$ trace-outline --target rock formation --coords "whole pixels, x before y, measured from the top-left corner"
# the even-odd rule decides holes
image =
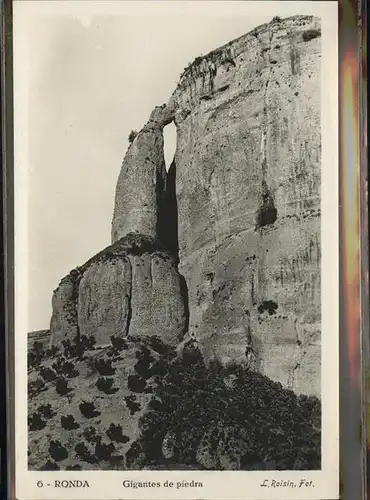
[[[316,18],[298,16],[281,21],[277,19],[193,62],[185,71],[167,107],[161,109],[166,118],[159,120],[161,127],[173,119],[177,127],[177,146],[173,167],[176,177],[176,206],[166,206],[170,210],[177,210],[177,242],[179,250],[179,268],[187,283],[190,316],[188,336],[197,339],[206,359],[215,358],[245,362],[246,350],[254,355],[256,365],[262,372],[299,392],[320,394],[320,171],[321,167],[320,100],[320,21]],[[117,186],[113,231],[125,234],[125,222],[118,231],[119,213],[128,179],[125,160]],[[163,163],[162,132],[158,131],[158,139],[154,148],[152,138],[139,134],[132,147],[142,147],[142,156],[150,148]],[[135,189],[143,189],[147,182],[143,179]],[[152,200],[155,200],[155,187],[152,181]]]
[[[62,280],[53,297],[53,313],[51,324],[52,345],[57,345],[68,339],[73,342],[76,338],[94,336],[98,347],[109,345],[111,336],[120,338],[130,336],[159,335],[167,344],[176,345],[182,340],[186,330],[187,318],[182,289],[183,285],[181,277],[178,273],[173,257],[155,240],[141,235],[130,233],[72,272]]]
[[[132,140],[119,173],[111,231],[112,244],[64,277],[53,294],[50,331],[31,335],[29,341],[43,339],[29,355],[29,468],[46,470],[168,469],[257,470],[270,469],[303,470],[320,468],[320,401],[320,369],[321,304],[320,285],[320,185],[321,153],[320,118],[320,21],[310,16],[297,16],[268,23],[193,62],[185,71],[168,103],[154,109],[146,125]],[[163,128],[173,120],[178,130],[175,156],[168,173],[165,168]],[[50,337],[50,347],[45,353],[42,349]]]
[[[166,174],[164,155],[163,127],[172,121],[172,116],[166,106],[160,106],[153,110],[148,122],[135,138],[127,151],[119,176],[117,184],[112,229],[112,244],[129,233],[143,234],[154,238],[158,237],[158,221],[162,215],[165,192]]]
[[[216,358],[222,361],[250,362],[254,368],[298,392],[320,394],[320,185],[321,151],[320,120],[320,20],[309,16],[296,16],[283,20],[277,19],[194,61],[184,72],[168,104],[155,108],[147,123],[130,144],[118,178],[112,224],[112,245],[64,278],[54,294],[51,327],[52,345],[80,336],[94,336],[99,345],[107,344],[111,336],[158,335],[172,346],[195,339],[206,361]],[[173,120],[177,128],[176,156],[168,174],[165,170],[163,128]]]
[[[252,346],[262,372],[299,392],[320,394],[320,192],[321,164],[320,105],[321,53],[320,22],[317,18],[299,16],[265,25],[202,58],[198,58],[185,72],[172,98],[176,104],[177,146],[175,157],[180,271],[185,277],[189,292],[190,332],[195,334],[206,357],[242,360],[249,340],[244,332],[248,330],[252,337]]]

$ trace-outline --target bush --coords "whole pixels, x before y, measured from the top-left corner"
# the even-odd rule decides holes
[[[46,425],[46,421],[44,421],[41,417],[39,413],[35,413],[28,417],[28,427],[29,431],[33,431],[42,430]]]
[[[90,452],[87,446],[83,443],[77,443],[75,447],[75,451],[78,458],[79,458],[83,461],[88,463],[93,464],[98,462],[97,458]]]
[[[56,386],[55,384],[57,394],[61,395],[65,395],[71,392],[72,389],[68,388],[68,382],[65,378],[61,377],[56,380]]]
[[[179,358],[173,361],[165,375],[157,379],[149,409],[139,420],[140,435],[135,451],[131,450],[130,460],[142,460],[146,463],[163,464],[162,445],[165,436],[174,436],[172,444],[173,455],[171,459],[182,465],[204,467],[197,459],[200,447],[205,447],[207,456],[214,457],[214,469],[221,468],[217,453],[238,458],[238,469],[252,470],[273,468],[279,470],[303,470],[320,468],[321,411],[319,399],[312,397],[298,397],[291,391],[244,366],[234,364],[224,367],[215,361],[206,367],[199,351],[190,343]]]
[[[132,143],[138,134],[138,132],[133,130],[132,129],[128,137],[129,144],[130,143]]]
[[[136,352],[136,356],[138,360],[134,367],[134,368],[137,373],[141,378],[146,379],[150,378],[152,375],[150,368],[153,361],[155,361],[148,348],[142,345],[141,349]]]
[[[50,419],[54,417],[56,414],[57,413],[53,411],[51,405],[49,404],[45,405],[41,405],[37,408],[37,412],[46,419]]]
[[[130,414],[133,415],[137,412],[140,411],[141,407],[139,403],[136,402],[136,397],[133,393],[132,395],[127,396],[124,398],[127,406],[130,411]]]
[[[111,423],[111,424],[106,433],[108,437],[111,441],[115,441],[121,443],[127,443],[130,439],[130,438],[122,433],[122,426]]]
[[[91,402],[87,402],[83,401],[85,402],[80,403],[79,408],[83,416],[89,419],[93,418],[101,414],[100,413],[100,412],[95,409],[95,404]]]
[[[59,350],[57,346],[53,346],[49,348],[48,348],[45,353],[45,357],[52,358],[56,356],[58,354]]]
[[[127,386],[129,390],[136,393],[143,393],[146,387],[146,381],[140,377],[136,375],[129,375],[128,380],[128,384]]]
[[[80,344],[77,342],[72,343],[70,339],[65,339],[67,340],[62,341],[63,348],[63,353],[66,359],[67,358],[79,358],[82,354],[82,350]]]
[[[90,367],[101,375],[104,376],[114,375],[116,371],[116,370],[113,366],[112,368],[112,364],[111,360],[98,359],[92,359],[90,362]]]
[[[272,20],[272,22],[281,22],[282,20],[280,16],[274,16]]]
[[[173,359],[176,355],[175,351],[172,346],[168,346],[170,345],[164,343],[159,337],[155,335],[156,336],[152,336],[148,339],[148,343],[151,348],[155,351],[162,356],[165,355],[165,356]]]
[[[77,377],[79,375],[79,371],[75,369],[74,364],[71,362],[67,361],[63,359],[58,359],[57,361],[53,363],[52,367],[55,371],[57,374],[71,378]]]
[[[57,463],[49,460],[39,469],[42,471],[49,471],[60,470],[60,468]]]
[[[64,429],[69,430],[73,430],[79,428],[80,426],[75,420],[74,416],[72,415],[68,415],[66,416],[61,416],[61,424]]]
[[[302,37],[303,41],[307,42],[311,40],[321,36],[321,31],[318,29],[311,29],[307,30],[302,33]]]
[[[31,368],[39,366],[41,362],[45,357],[45,351],[44,351],[42,343],[35,341],[31,349],[29,349],[28,354],[28,368]]]
[[[100,436],[97,436],[96,430],[94,427],[90,426],[84,430],[83,434],[88,443],[92,444],[97,442],[100,438]]]
[[[28,393],[30,397],[36,396],[46,389],[45,381],[41,378],[37,378],[35,381],[32,381],[28,383]]]
[[[46,382],[54,381],[55,380],[57,376],[56,372],[49,368],[45,367],[41,367],[40,371],[40,375],[44,380]]]
[[[69,338],[61,342],[64,348],[64,356],[67,358],[81,358],[85,350],[94,350],[96,342],[95,338],[91,334],[90,336],[82,335],[81,337],[75,336],[72,342]]]
[[[128,347],[127,343],[125,339],[121,337],[111,336],[110,338],[112,346],[115,350],[119,351],[128,349]]]
[[[126,463],[128,468],[131,469],[140,469],[143,467],[145,460],[145,454],[143,451],[141,443],[138,440],[133,442],[129,450],[127,451],[126,456]]]
[[[68,456],[68,452],[66,448],[62,445],[60,441],[53,441],[53,439],[50,443],[49,448],[49,453],[52,458],[57,462],[64,460],[69,457]]]
[[[96,388],[97,386],[98,390],[103,392],[106,394],[112,394],[116,393],[119,389],[120,388],[114,388],[112,387],[114,380],[113,378],[109,378],[103,377],[105,378],[99,378],[96,383]]]
[[[111,460],[115,447],[113,443],[107,444],[109,445],[99,442],[97,442],[95,446],[95,455],[98,460],[107,461]]]
[[[92,335],[88,336],[82,335],[80,339],[81,346],[83,350],[95,350],[96,340]]]

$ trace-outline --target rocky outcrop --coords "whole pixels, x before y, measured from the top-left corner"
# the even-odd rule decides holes
[[[320,21],[312,16],[296,16],[285,20],[275,19],[203,57],[197,58],[184,72],[168,104],[154,109],[147,123],[130,144],[118,178],[112,224],[112,246],[63,279],[53,298],[52,337],[54,344],[66,338],[92,336],[103,346],[111,336],[157,334],[180,351],[190,338],[196,341],[206,361],[216,358],[225,363],[232,361],[246,364],[299,393],[320,394],[320,255],[320,190],[321,148],[320,123]],[[163,128],[173,120],[177,128],[177,147],[169,173],[165,173]],[[151,250],[136,251],[149,245]]]
[[[320,22],[316,18],[300,16],[265,25],[194,62],[185,72],[171,100],[176,103],[177,147],[175,157],[180,271],[186,279],[189,291],[190,333],[197,338],[206,358],[243,360],[250,333],[259,368],[262,372],[299,392],[320,394],[320,172],[321,168],[320,105]]]
[[[127,152],[117,181],[114,210],[112,225],[112,243],[130,233],[143,234],[154,238],[158,237],[158,221],[162,217],[166,185],[166,173],[164,153],[163,127],[174,119],[172,114],[166,106],[161,106],[154,109],[148,122],[134,139]]]
[[[101,252],[63,279],[53,298],[53,314],[51,324],[52,345],[58,345],[64,340],[92,336],[100,346],[109,345],[111,336],[119,338],[132,336],[159,335],[167,344],[176,345],[183,339],[187,323],[187,311],[182,295],[182,281],[173,258],[157,240],[135,234],[129,234]]]

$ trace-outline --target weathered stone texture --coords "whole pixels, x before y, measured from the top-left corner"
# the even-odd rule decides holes
[[[54,345],[59,344],[64,340],[68,339],[72,341],[78,334],[77,306],[78,290],[78,277],[77,273],[73,272],[62,279],[57,289],[54,291],[52,299],[52,316],[50,325],[51,341]]]
[[[163,127],[173,120],[174,113],[171,106],[162,105],[154,108],[147,123],[134,139],[125,156],[118,179],[116,187],[115,201],[111,233],[112,244],[129,233],[141,234],[154,238],[158,237],[159,227],[159,218],[163,215],[167,173],[165,168]]]
[[[195,61],[185,71],[168,104],[154,108],[148,121],[129,147],[118,178],[112,226],[112,246],[78,269],[77,275],[64,278],[54,297],[51,330],[54,341],[79,335],[94,335],[100,345],[106,343],[111,335],[158,335],[166,342],[180,347],[189,338],[196,339],[206,359],[245,362],[298,392],[320,394],[320,303],[320,182],[321,178],[320,89],[321,40],[320,21],[310,16],[296,16],[264,25]],[[174,161],[168,174],[165,170],[163,128],[174,119],[177,127],[177,147]],[[149,251],[138,251],[147,241],[152,242]],[[152,244],[155,239],[160,240],[166,251]]]
[[[130,233],[144,234],[151,237],[156,237],[158,216],[160,208],[160,200],[164,189],[166,172],[163,149],[163,134],[161,129],[141,130],[130,146],[126,154],[117,183],[114,213],[112,224],[112,243]]]
[[[178,219],[180,272],[184,275],[189,289],[190,333],[196,336],[207,358],[242,359],[251,334],[260,369],[266,374],[299,392],[320,394],[320,180],[321,158],[320,113],[320,24],[318,19],[300,16],[265,25],[198,60],[186,71],[171,100],[177,103],[176,118],[178,138],[175,160]],[[270,312],[263,311],[270,301],[274,307]]]
[[[85,272],[80,283],[78,295],[78,319],[81,335],[93,335],[99,345],[110,343],[110,336],[121,337],[127,336],[129,328],[132,277],[131,266],[129,259],[123,256],[119,259],[115,258],[102,262],[92,264]]]
[[[138,235],[130,234],[91,259],[75,272],[80,278],[72,282],[70,275],[63,279],[53,298],[53,317],[51,327],[52,341],[55,345],[67,338],[72,339],[77,335],[94,336],[98,346],[109,345],[111,336],[119,337],[153,335],[157,335],[169,344],[174,345],[181,341],[185,332],[187,321],[186,307],[182,296],[181,279],[173,259],[155,240]]]

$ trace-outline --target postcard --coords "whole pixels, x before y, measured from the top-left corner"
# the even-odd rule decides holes
[[[168,499],[200,500],[337,499],[339,490],[338,245],[338,4],[331,1],[34,1],[14,1],[15,266],[15,410],[16,496],[17,500],[92,499]]]

